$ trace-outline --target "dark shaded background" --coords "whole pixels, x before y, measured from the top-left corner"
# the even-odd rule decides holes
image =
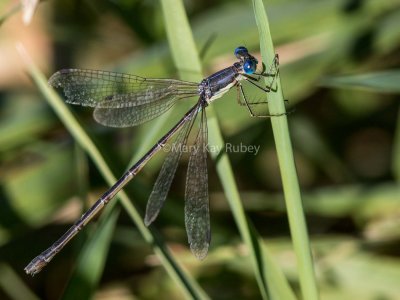
[[[400,58],[400,0],[367,1],[333,0],[265,1],[275,45],[281,61],[281,75],[285,96],[295,111],[288,116],[315,259],[317,276],[322,299],[400,299],[400,219],[399,96],[386,86],[398,86]],[[95,168],[62,125],[27,76],[15,48],[15,42],[22,41],[33,59],[48,76],[60,68],[72,67],[114,70],[152,77],[178,77],[166,41],[163,18],[158,1],[69,1],[41,1],[30,26],[23,26],[20,11],[6,18],[0,26],[0,299],[30,299],[20,293],[29,291],[41,299],[60,299],[86,236],[95,229],[95,224],[83,232],[34,280],[23,273],[23,266],[58,237],[107,187]],[[261,146],[259,154],[229,153],[246,211],[296,290],[298,286],[295,261],[291,245],[272,133],[264,121],[248,117],[247,111],[237,105],[234,90],[215,103],[226,143]],[[174,252],[213,299],[258,299],[260,295],[248,260],[211,161],[209,165],[211,216],[213,238],[208,259],[198,263],[188,249],[183,221],[183,199],[186,162],[184,158],[170,193],[170,197],[155,224]],[[132,223],[122,212],[109,251],[103,276],[95,294],[94,299],[179,299],[183,296],[154,257],[151,249],[138,234],[132,239]],[[241,44],[246,46],[259,57],[258,36],[250,1],[189,1],[185,4],[199,50],[202,50],[205,76],[234,62],[233,49]],[[106,128],[93,122],[90,109],[71,107],[116,174],[122,173],[152,123],[137,128],[121,129]],[[143,210],[164,156],[159,154],[127,188],[127,192]],[[345,75],[363,74],[392,70],[394,77],[374,81],[375,85],[367,89],[345,78],[338,85],[336,78]],[[0,16],[5,15],[17,1],[3,1],[0,5]]]

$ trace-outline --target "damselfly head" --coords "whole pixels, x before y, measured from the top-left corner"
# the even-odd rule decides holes
[[[243,71],[247,74],[252,74],[256,71],[257,67],[258,60],[253,57],[252,57],[244,60],[243,65]]]
[[[243,46],[240,46],[236,48],[234,52],[235,56],[239,59],[242,60],[249,55],[247,48]]]
[[[236,48],[234,53],[235,55],[241,62],[240,62],[243,69],[243,72],[247,74],[253,74],[256,70],[258,62],[256,58],[252,56],[244,46],[240,46]]]

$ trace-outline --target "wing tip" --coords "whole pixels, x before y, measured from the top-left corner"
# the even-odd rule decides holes
[[[65,76],[75,71],[77,69],[61,69],[53,74],[49,79],[48,82],[49,85],[56,88],[59,87],[63,87],[63,82],[59,79],[61,79],[61,77]]]
[[[149,227],[154,220],[152,219],[154,218],[150,218],[146,215],[144,219],[144,223],[146,227]]]
[[[197,259],[201,261],[205,259],[207,256],[209,247],[209,243],[206,243],[202,245],[199,247],[192,243],[191,242],[190,247],[191,251]]]
[[[63,70],[60,70],[55,73],[49,78],[48,83],[51,86],[55,88],[60,87],[62,87],[62,84],[60,80],[59,80],[62,75],[65,74],[65,69],[61,69]]]
[[[150,226],[156,218],[158,215],[158,213],[149,214],[147,211],[144,218],[144,223],[146,227]]]

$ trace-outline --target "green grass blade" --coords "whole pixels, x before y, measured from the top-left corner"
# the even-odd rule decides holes
[[[107,210],[108,214],[105,217],[103,214],[101,222],[91,238],[85,243],[84,247],[80,253],[76,268],[64,292],[62,299],[66,300],[83,299],[90,299],[94,293],[101,277],[114,230],[119,212],[114,205],[114,210]]]
[[[10,265],[4,263],[0,263],[0,287],[2,291],[2,295],[3,293],[7,299],[13,299],[36,300],[41,299],[32,293],[32,292],[23,280],[19,276]]]
[[[300,283],[303,299],[311,300],[318,299],[318,292],[315,278],[310,246],[306,223],[301,200],[300,189],[296,171],[286,115],[271,118],[273,133],[275,141],[282,180],[290,227],[294,248],[298,263]],[[253,0],[253,4],[256,21],[259,32],[262,58],[266,64],[272,60],[275,54],[273,47],[272,39],[269,24],[262,0]],[[276,93],[270,93],[269,98],[269,106],[271,114],[280,114],[285,112],[284,99],[279,76],[276,81],[278,89]]]
[[[321,81],[320,85],[329,87],[344,88],[360,89],[383,93],[400,93],[400,88],[399,84],[400,80],[400,70],[386,70],[388,71],[383,71],[363,74],[331,77],[326,78]]]
[[[398,183],[399,181],[400,183],[400,108],[398,112],[397,123],[395,133],[395,137],[393,151],[392,162],[392,171]]]
[[[6,12],[1,15],[0,16],[0,26],[9,18],[15,14],[18,13],[21,8],[22,5],[19,3],[17,3],[10,9]]]
[[[187,18],[182,1],[166,0],[161,0],[164,17],[164,21],[169,43],[171,49],[174,62],[181,78],[185,80],[196,82],[200,81],[202,79],[201,72],[201,64],[191,30]]]
[[[280,299],[295,299],[294,295],[283,275],[277,266],[270,267],[267,263],[275,264],[263,247],[259,234],[256,232],[247,219],[242,205],[230,162],[226,152],[221,154],[212,153],[213,159],[217,160],[216,165],[217,171],[241,235],[249,250],[254,267],[257,281],[263,298],[266,299],[270,293],[268,290],[266,277],[271,276],[275,279],[275,290],[279,292]],[[181,72],[182,79],[200,81],[201,66],[189,24],[183,6],[182,1],[166,0],[161,0],[169,42],[175,63],[179,70],[191,70],[191,72]],[[221,132],[212,106],[207,107],[209,135],[209,144],[215,146],[219,149],[223,149],[225,144],[222,138]]]
[[[216,168],[225,194],[227,198],[235,220],[241,235],[250,253],[250,257],[253,263],[255,274],[259,287],[261,293],[264,299],[267,299],[269,295],[273,296],[279,293],[278,299],[295,299],[293,292],[284,277],[281,270],[276,266],[274,261],[268,254],[260,236],[246,216],[244,210],[236,183],[234,177],[232,167],[227,154],[218,155],[217,153],[212,153],[213,159],[217,161]],[[212,117],[208,117],[208,125],[210,130],[209,137],[210,145],[214,145],[217,147],[223,147],[224,143],[218,124],[217,119],[214,114]]]
[[[73,137],[88,154],[101,173],[103,177],[110,186],[117,180],[106,163],[100,152],[75,118],[71,112],[55,91],[48,86],[46,78],[33,63],[21,44],[18,49],[22,58],[31,77],[45,98]],[[194,298],[206,298],[204,292],[194,279],[178,264],[160,239],[155,231],[145,226],[139,213],[124,191],[120,191],[118,194],[121,204],[129,216],[134,222],[141,234],[148,243],[154,247],[154,251],[169,274],[181,288],[183,292],[187,297]],[[116,201],[112,201],[107,209],[115,205]]]

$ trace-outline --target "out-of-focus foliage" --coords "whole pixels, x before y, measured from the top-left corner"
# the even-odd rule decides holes
[[[265,2],[276,49],[280,56],[283,89],[289,107],[296,110],[288,116],[315,259],[315,266],[322,299],[400,299],[400,187],[400,135],[398,83],[400,68],[400,1],[394,0],[274,0]],[[60,68],[73,67],[114,70],[152,77],[176,77],[178,73],[174,68],[166,40],[160,5],[157,1],[58,0],[40,2],[29,26],[23,25],[20,11],[14,12],[17,1],[1,1],[0,9],[0,299],[58,299],[63,294],[85,236],[84,232],[64,250],[45,270],[32,280],[23,273],[23,268],[30,260],[59,236],[107,187],[90,161],[82,160],[73,140],[25,74],[14,44],[22,41],[34,60],[48,76]],[[261,146],[259,153],[229,153],[247,212],[296,291],[298,287],[295,261],[291,245],[272,136],[264,121],[249,117],[247,111],[237,105],[235,90],[214,104],[227,143]],[[258,299],[260,295],[249,261],[233,221],[212,164],[209,169],[212,234],[211,252],[205,261],[197,263],[188,250],[183,222],[183,201],[185,173],[185,158],[167,202],[155,224],[179,258],[212,299]],[[179,299],[183,296],[152,254],[151,249],[135,231],[126,215],[122,213],[112,237],[103,273],[94,297],[100,299]],[[234,62],[233,49],[239,45],[245,45],[258,56],[258,35],[250,1],[189,1],[185,3],[199,50],[206,46],[203,58],[205,74],[209,74]],[[122,129],[104,128],[94,122],[88,109],[72,108],[117,175],[121,174],[135,151],[152,128],[152,122],[138,128]],[[126,190],[143,210],[163,159],[162,153],[156,157],[129,186]],[[167,123],[165,132],[185,110],[178,108]],[[97,225],[91,225],[86,232],[92,232]]]

